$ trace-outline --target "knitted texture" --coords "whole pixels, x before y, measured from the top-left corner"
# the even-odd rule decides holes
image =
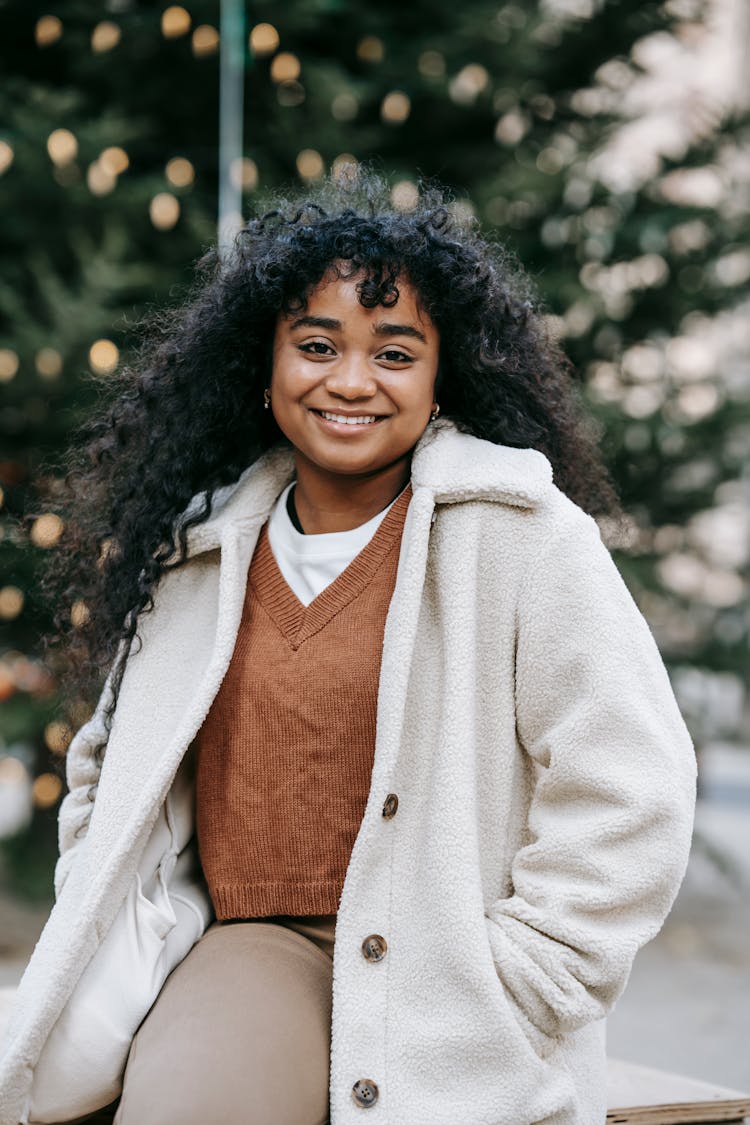
[[[267,524],[262,528],[250,568],[240,628],[230,666],[197,737],[197,781],[196,814],[200,858],[218,920],[282,915],[334,914],[337,910],[346,871],[367,801],[374,757],[378,686],[385,621],[395,581],[402,530],[411,495],[410,485],[396,500],[372,538],[346,568],[305,608],[282,576],[269,544]]]

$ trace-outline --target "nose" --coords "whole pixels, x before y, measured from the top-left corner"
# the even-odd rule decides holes
[[[364,397],[370,397],[377,392],[377,383],[369,371],[365,360],[355,355],[339,358],[336,363],[331,365],[326,375],[326,388],[332,395],[341,397],[348,400],[354,400]]]

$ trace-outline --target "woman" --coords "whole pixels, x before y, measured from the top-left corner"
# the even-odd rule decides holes
[[[349,1125],[362,1119],[409,1125],[598,1125],[605,1117],[603,1020],[623,989],[637,949],[658,932],[687,866],[694,798],[695,758],[656,645],[600,538],[594,514],[618,516],[616,498],[576,404],[568,368],[530,302],[527,284],[499,248],[453,218],[444,191],[426,184],[413,212],[395,212],[381,178],[362,168],[353,183],[327,183],[247,224],[226,263],[209,254],[202,279],[182,311],[156,320],[134,371],[127,371],[92,431],[76,489],[58,587],[82,595],[90,613],[68,645],[80,666],[111,669],[96,710],[69,747],[53,910],[21,984],[0,1072],[1,1124],[111,1119],[118,1125],[209,1121]]]

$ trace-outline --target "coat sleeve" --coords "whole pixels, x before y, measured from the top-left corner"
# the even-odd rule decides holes
[[[77,732],[69,744],[66,756],[66,779],[68,790],[61,803],[58,814],[58,834],[59,856],[55,866],[53,879],[55,899],[59,898],[65,881],[78,855],[89,824],[101,768],[101,756],[96,754],[96,748],[106,742],[108,733],[105,723],[105,711],[111,701],[113,681],[116,669],[126,650],[126,643],[122,641],[92,716]]]
[[[520,1024],[537,1047],[606,1015],[624,988],[637,950],[657,933],[670,909],[686,870],[694,815],[696,771],[694,750],[653,636],[600,537],[596,522],[577,507],[564,514],[565,528],[552,535],[527,577],[518,614],[516,661],[516,724],[519,741],[532,760],[535,782],[528,815],[527,843],[513,856],[511,896],[494,901],[485,913],[496,970]]]

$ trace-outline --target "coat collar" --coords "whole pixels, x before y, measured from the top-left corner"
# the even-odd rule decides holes
[[[470,500],[486,500],[533,509],[552,485],[552,466],[544,454],[532,448],[520,449],[488,441],[459,431],[452,419],[444,418],[430,424],[416,444],[412,458],[411,479],[414,492],[423,489],[430,493],[434,504],[454,503]],[[212,514],[206,521],[189,529],[187,537],[187,557],[219,547],[227,528],[238,523],[262,524],[266,521],[277,498],[294,475],[293,449],[285,445],[275,445],[245,470],[235,482],[215,491]],[[177,521],[178,525],[203,505],[205,493],[197,493]]]

